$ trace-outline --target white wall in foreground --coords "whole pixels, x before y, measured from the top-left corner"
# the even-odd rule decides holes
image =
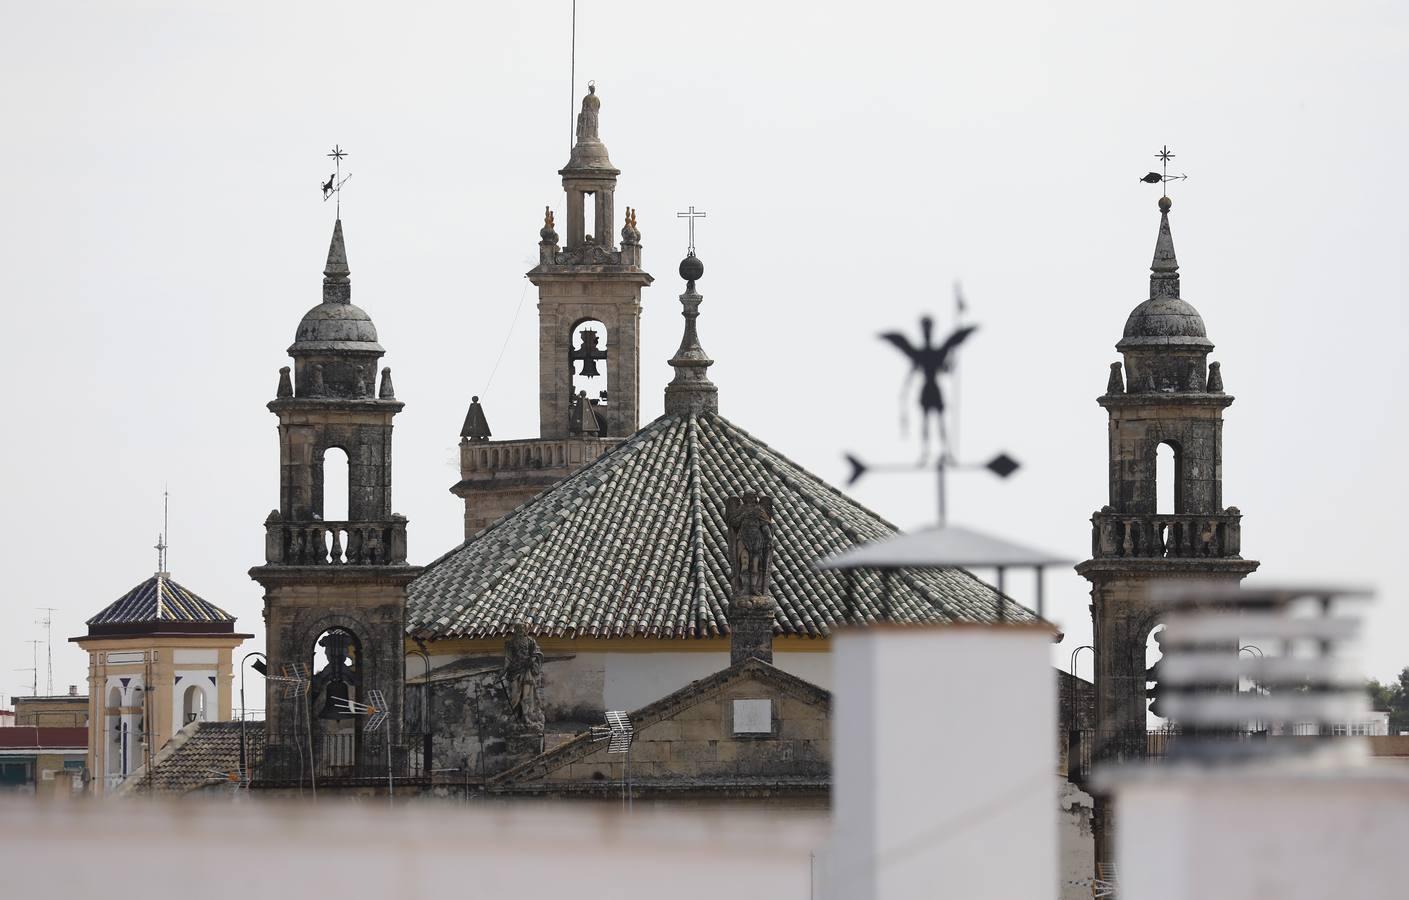
[[[840,632],[834,639],[833,668],[836,685],[833,737],[833,795],[836,830],[823,867],[824,896],[830,900],[920,900],[939,896],[983,900],[1049,900],[1058,894],[1055,689],[1050,658],[1051,630],[1028,627],[971,625],[872,629]]]
[[[456,896],[523,898],[574,897],[631,900],[714,900],[721,896],[809,900],[811,849],[826,833],[822,817],[722,813],[694,808],[680,813],[638,812],[630,817],[598,808],[493,805],[474,808],[424,804],[390,809],[377,802],[288,805],[256,800],[232,805],[224,795],[207,802],[188,800],[169,805],[136,801],[52,805],[18,799],[0,802],[0,865],[6,873],[6,896],[138,900],[248,900],[252,897],[301,897],[414,898]],[[114,877],[132,867],[134,847],[155,853],[161,862],[159,877]]]
[[[1409,897],[1403,865],[1405,843],[1409,838],[1409,773],[1401,768],[1255,772],[1231,767],[1208,773],[1165,773],[1116,783],[1116,851],[1120,896],[1129,900],[1239,900],[1265,897],[1280,900],[1324,900],[1328,898],[1371,900]]]

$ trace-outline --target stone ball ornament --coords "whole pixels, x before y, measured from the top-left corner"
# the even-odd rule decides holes
[[[682,279],[691,282],[699,280],[702,276],[704,271],[704,267],[702,262],[695,254],[691,253],[681,261],[679,268],[679,273]]]

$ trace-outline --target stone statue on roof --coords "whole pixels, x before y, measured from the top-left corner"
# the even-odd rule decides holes
[[[516,723],[527,728],[540,731],[544,728],[545,720],[541,699],[542,671],[542,653],[534,637],[528,633],[527,626],[520,621],[513,628],[511,635],[506,639],[504,671],[510,713]]]
[[[732,590],[734,602],[770,596],[768,586],[772,552],[773,520],[772,499],[753,492],[746,492],[740,497],[731,497],[726,501],[725,522],[729,529],[729,546],[732,565]]]

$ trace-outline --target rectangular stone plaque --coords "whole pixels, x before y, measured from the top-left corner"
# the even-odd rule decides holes
[[[735,734],[766,734],[772,732],[771,699],[735,699],[733,710],[733,729]]]

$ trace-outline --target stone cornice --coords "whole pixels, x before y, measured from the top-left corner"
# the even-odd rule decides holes
[[[396,414],[404,408],[404,402],[392,400],[380,400],[375,398],[355,399],[347,399],[332,397],[294,397],[269,401],[266,405],[271,412],[306,411],[361,413],[374,412]]]
[[[289,586],[340,584],[374,584],[404,587],[417,577],[424,567],[404,565],[393,566],[373,565],[325,565],[309,566],[262,565],[251,568],[248,572],[249,576],[267,589]]]
[[[1078,574],[1090,578],[1094,575],[1150,575],[1173,578],[1196,578],[1209,575],[1234,575],[1247,576],[1260,566],[1260,561],[1243,559],[1189,558],[1149,558],[1125,557],[1106,559],[1089,559],[1074,566]]]
[[[1149,393],[1108,394],[1097,397],[1097,403],[1106,409],[1169,406],[1193,406],[1225,408],[1231,405],[1235,399],[1232,395],[1222,394],[1183,392],[1153,392]]]

